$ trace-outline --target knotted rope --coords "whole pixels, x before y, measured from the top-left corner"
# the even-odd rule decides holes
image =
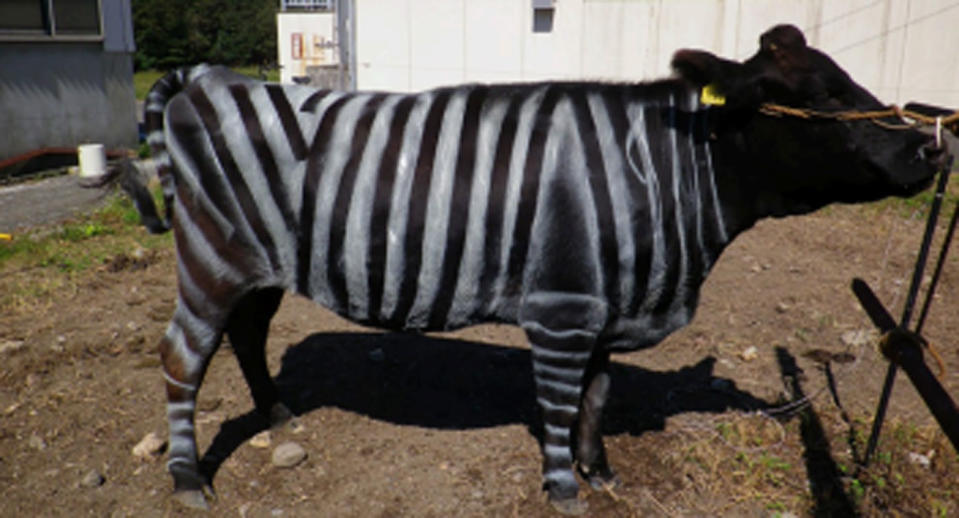
[[[914,128],[923,125],[934,126],[938,128],[945,127],[955,134],[959,134],[959,110],[947,115],[935,117],[927,115],[911,110],[907,110],[894,105],[882,110],[869,110],[865,111],[853,110],[830,112],[801,108],[797,108],[771,103],[761,105],[759,111],[763,114],[776,117],[789,116],[809,120],[817,119],[839,121],[847,121],[868,120],[884,128],[901,130]],[[885,118],[897,118],[903,121],[902,125],[881,121]],[[916,122],[908,122],[908,118]]]

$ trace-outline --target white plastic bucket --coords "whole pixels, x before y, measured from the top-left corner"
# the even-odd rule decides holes
[[[78,152],[79,172],[81,177],[95,177],[104,174],[106,170],[106,157],[103,144],[83,144],[78,147]]]

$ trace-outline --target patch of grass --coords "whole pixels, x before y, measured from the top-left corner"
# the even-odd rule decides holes
[[[927,214],[935,195],[936,188],[933,186],[911,198],[888,198],[861,206],[863,210],[872,213],[884,212],[888,210],[893,210],[904,218],[909,218],[915,215],[923,219]],[[947,214],[951,211],[951,207],[959,202],[959,182],[952,177],[947,185],[943,202],[943,212]]]
[[[78,288],[79,279],[88,272],[98,275],[100,270],[108,271],[111,265],[122,264],[121,260],[147,253],[148,258],[154,250],[171,249],[173,245],[172,234],[152,235],[142,228],[132,204],[122,195],[115,195],[105,207],[60,225],[41,227],[14,235],[14,240],[0,242],[0,314],[29,314],[49,308],[58,300],[72,296]]]
[[[252,66],[232,67],[233,70],[239,73],[258,80],[264,80],[270,82],[278,82],[280,77],[279,70],[278,68],[273,68],[263,71],[266,77],[265,78],[261,75],[260,68],[256,65],[250,65]]]
[[[778,457],[766,454],[760,456],[760,462],[765,468],[776,471],[789,471],[793,466],[788,462]]]
[[[140,247],[146,249],[167,247],[172,245],[172,237],[170,233],[157,236],[148,234],[140,225],[138,213],[126,196],[118,194],[111,197],[105,206],[93,212],[78,217],[74,220],[54,227],[40,227],[24,233],[15,235],[13,240],[0,245],[0,273],[23,269],[38,268],[51,268],[64,272],[82,271],[103,263],[106,259],[131,248]]]
[[[887,423],[879,443],[875,459],[869,466],[848,481],[847,489],[864,516],[875,516],[895,514],[913,514],[919,516],[957,516],[959,505],[952,489],[938,483],[944,480],[954,480],[959,472],[959,462],[949,441],[937,426],[918,426],[914,423],[893,420]],[[913,458],[916,454],[925,456],[928,461],[925,465]]]
[[[157,70],[142,70],[135,73],[133,78],[135,94],[137,100],[144,100],[151,87],[159,78],[163,76],[165,72]]]

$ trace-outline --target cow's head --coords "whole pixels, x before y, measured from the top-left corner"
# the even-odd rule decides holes
[[[704,51],[684,50],[677,52],[671,64],[680,76],[698,87],[710,85],[725,97],[725,103],[717,107],[712,129],[716,158],[730,171],[736,171],[737,181],[756,187],[760,214],[781,215],[808,211],[832,202],[868,201],[892,195],[909,196],[927,187],[944,159],[945,151],[937,148],[933,138],[918,131],[887,129],[869,121],[805,120],[790,116],[777,117],[761,114],[758,109],[764,102],[828,112],[851,110],[877,110],[885,108],[872,94],[857,84],[825,54],[808,46],[801,31],[793,26],[780,25],[761,35],[759,52],[742,63],[726,60]]]

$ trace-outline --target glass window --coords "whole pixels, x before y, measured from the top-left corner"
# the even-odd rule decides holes
[[[55,29],[55,34],[90,34],[95,35],[100,34],[100,19],[98,7],[98,0],[53,0],[53,14]]]
[[[27,31],[46,32],[46,27],[43,7],[46,0],[2,0],[0,3],[0,31]]]
[[[552,32],[553,28],[554,8],[535,8],[533,11],[533,33],[547,33]]]

